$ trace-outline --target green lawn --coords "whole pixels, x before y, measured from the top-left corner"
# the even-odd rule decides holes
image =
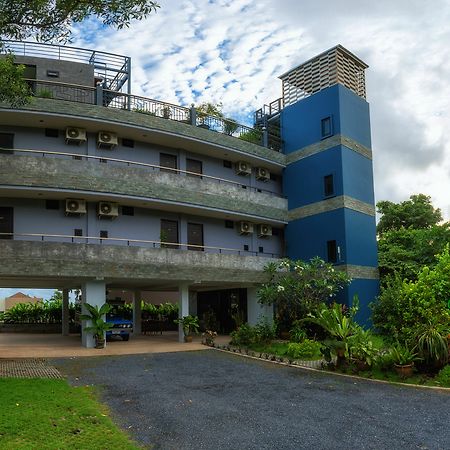
[[[66,381],[62,380],[34,379],[0,379],[0,397],[1,401],[0,416],[0,448],[9,450],[18,449],[38,449],[42,450],[49,449],[83,449],[90,450],[137,449],[142,448],[132,442],[130,438],[115,425],[109,417],[106,407],[96,400],[92,387],[70,387]]]
[[[248,348],[256,352],[267,353],[275,355],[281,357],[286,357],[288,347],[289,343],[287,340],[282,342],[274,342],[267,344],[251,344]],[[322,354],[318,351],[313,357],[309,358],[300,358],[306,360],[315,360],[322,359]]]

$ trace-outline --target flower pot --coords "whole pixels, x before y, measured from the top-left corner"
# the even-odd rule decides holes
[[[106,339],[97,337],[95,340],[95,348],[97,349],[101,349],[105,348],[105,340]]]
[[[394,364],[395,369],[398,375],[402,378],[407,378],[412,376],[413,374],[413,370],[414,364],[412,363],[407,365],[402,365]]]
[[[193,341],[193,337],[190,335],[185,335],[184,337],[184,341],[187,343],[191,343]]]

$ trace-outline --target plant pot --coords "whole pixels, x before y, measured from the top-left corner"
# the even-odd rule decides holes
[[[407,365],[402,365],[394,364],[395,369],[398,375],[402,378],[407,378],[412,376],[413,374],[413,370],[414,364],[412,363]]]
[[[288,331],[281,331],[280,334],[280,338],[284,340],[290,340],[290,332]]]
[[[184,337],[184,341],[187,343],[191,343],[193,341],[193,337],[190,335],[185,335]]]
[[[96,338],[95,341],[95,348],[97,349],[101,349],[105,348],[105,342],[106,342],[104,338]]]

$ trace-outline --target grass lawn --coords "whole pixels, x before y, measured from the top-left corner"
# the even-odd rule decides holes
[[[269,353],[281,357],[285,357],[287,353],[289,342],[287,341],[282,342],[273,342],[269,344],[253,344],[249,346],[249,350],[250,349],[256,352]],[[317,360],[323,358],[319,350],[313,357],[309,358],[300,358],[303,360]]]
[[[87,449],[91,450],[104,449],[137,449],[141,448],[132,442],[130,438],[115,425],[109,417],[106,407],[96,400],[92,387],[70,387],[66,381],[62,380],[34,379],[16,379],[8,378],[0,380],[0,397],[1,401],[0,418],[0,448],[9,450],[18,449],[53,449]]]

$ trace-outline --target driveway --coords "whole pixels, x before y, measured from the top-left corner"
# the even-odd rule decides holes
[[[387,385],[344,378],[323,373],[315,373],[244,358],[210,349],[206,351],[91,358],[61,359],[52,361],[69,379],[73,385],[93,384],[101,387],[101,399],[108,404],[117,423],[130,432],[134,439],[145,446],[157,449],[218,449],[278,449],[450,449],[450,395],[443,392]]]

